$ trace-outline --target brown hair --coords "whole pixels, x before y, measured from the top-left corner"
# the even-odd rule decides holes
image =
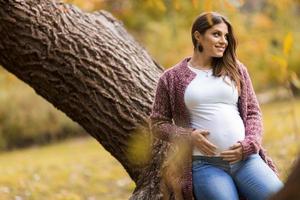
[[[204,12],[197,17],[193,22],[191,31],[192,41],[194,46],[194,50],[198,50],[198,51],[202,52],[203,48],[197,41],[193,33],[197,31],[204,36],[205,31],[215,25],[223,22],[227,25],[228,31],[228,35],[227,39],[228,41],[228,45],[222,57],[214,57],[212,61],[213,71],[213,75],[219,77],[223,75],[229,76],[232,81],[234,81],[238,89],[238,93],[240,94],[241,86],[241,82],[240,84],[241,79],[239,73],[237,65],[236,56],[236,50],[237,42],[233,32],[233,29],[229,21],[225,17],[220,14],[216,12]]]

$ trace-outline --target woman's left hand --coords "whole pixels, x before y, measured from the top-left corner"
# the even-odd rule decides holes
[[[233,145],[229,148],[229,150],[224,151],[220,153],[220,156],[223,157],[223,160],[229,161],[230,164],[236,163],[237,162],[241,160],[242,160],[243,156],[243,149],[241,144],[239,143],[237,143]]]

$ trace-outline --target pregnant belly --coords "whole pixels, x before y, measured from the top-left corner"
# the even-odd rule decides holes
[[[220,152],[230,149],[228,148],[237,142],[237,141],[242,140],[245,138],[245,130],[243,122],[240,116],[232,116],[229,118],[224,118],[220,119],[220,115],[217,116],[219,117],[212,118],[212,120],[208,120],[199,121],[198,126],[198,128],[203,129],[209,130],[209,134],[206,138],[212,143],[217,146],[217,154],[218,156]],[[203,155],[195,146],[193,154],[202,155]]]

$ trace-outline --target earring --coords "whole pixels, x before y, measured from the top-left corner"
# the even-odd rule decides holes
[[[203,48],[200,43],[197,42],[196,47],[196,49],[200,52],[202,52]]]

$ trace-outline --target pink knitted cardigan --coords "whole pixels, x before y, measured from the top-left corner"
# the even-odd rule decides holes
[[[190,138],[190,134],[195,129],[189,127],[190,117],[184,102],[184,93],[188,84],[195,78],[196,74],[188,68],[187,63],[192,57],[185,57],[183,60],[163,72],[158,81],[154,100],[149,118],[151,131],[154,136],[166,141],[173,141],[182,138]],[[263,130],[262,115],[253,87],[251,80],[246,67],[241,62],[237,61],[239,71],[242,79],[241,86],[241,94],[238,99],[238,108],[245,127],[245,140],[239,141],[242,145],[243,149],[243,159],[246,159],[249,154],[258,153],[262,158],[278,176],[278,172],[271,158],[267,156],[265,151],[261,144]],[[192,184],[192,152],[190,147],[189,157],[184,165],[184,171],[180,183],[183,196],[185,200],[194,200]]]

